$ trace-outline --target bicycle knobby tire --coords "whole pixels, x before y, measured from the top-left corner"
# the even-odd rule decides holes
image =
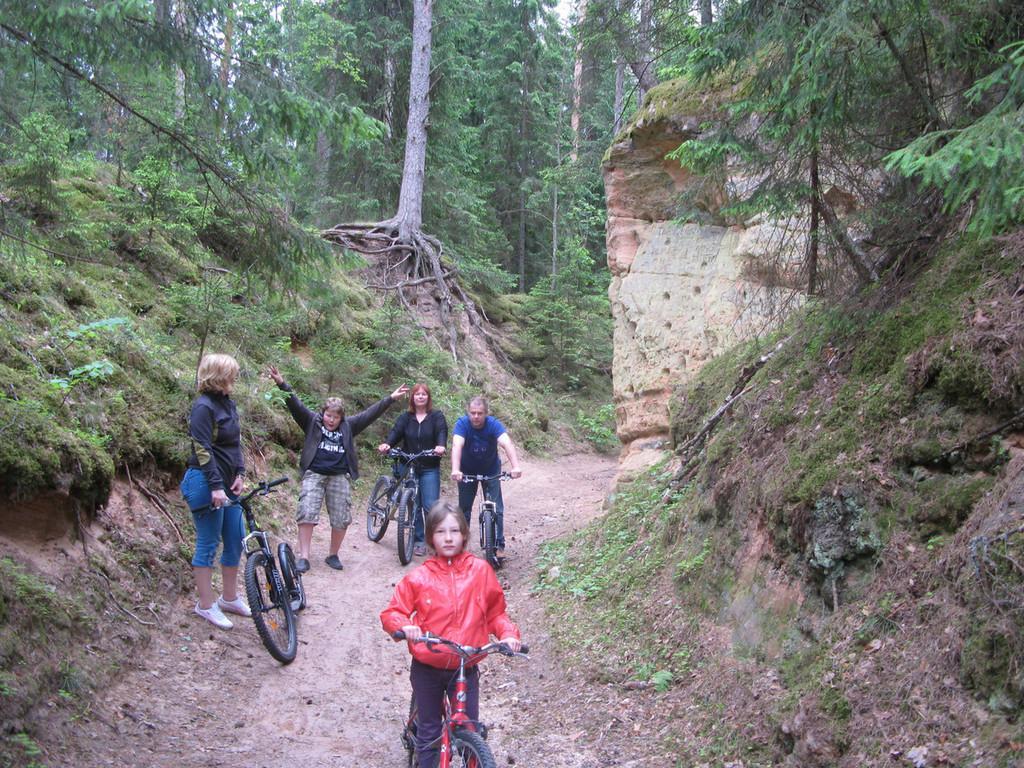
[[[281,663],[287,664],[294,660],[297,650],[297,630],[291,604],[281,573],[272,557],[261,551],[248,556],[245,568],[245,586],[252,617],[261,640],[270,654]]]
[[[452,768],[496,768],[496,762],[490,747],[479,733],[462,728],[455,730],[452,736]]]
[[[480,516],[480,543],[486,560],[496,571],[501,565],[496,553],[497,545],[496,537],[497,533],[496,507],[494,502],[487,501],[482,504]]]
[[[289,596],[293,613],[297,613],[306,607],[307,603],[301,574],[296,570],[296,562],[293,551],[287,542],[281,542],[278,546],[277,554],[284,586]]]
[[[390,495],[393,485],[393,479],[387,476],[379,476],[369,497],[367,508],[367,535],[370,541],[378,542],[382,539],[388,527],[390,516]]]
[[[397,512],[398,530],[398,556],[401,564],[406,565],[413,559],[414,539],[414,527],[417,496],[416,489],[407,486],[400,493]]]

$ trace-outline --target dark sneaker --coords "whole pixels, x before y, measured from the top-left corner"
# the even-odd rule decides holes
[[[343,570],[344,566],[337,555],[330,555],[325,559],[325,563],[330,567],[336,570]]]
[[[297,558],[295,566],[295,570],[300,574],[307,573],[310,569],[310,563],[308,559],[302,558]]]
[[[425,543],[416,543],[414,545],[413,552],[414,556],[423,556],[427,554],[427,549]]]

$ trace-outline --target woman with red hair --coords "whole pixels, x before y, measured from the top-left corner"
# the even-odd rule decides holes
[[[414,556],[426,555],[424,520],[426,513],[438,499],[440,490],[440,467],[441,457],[444,453],[448,435],[448,427],[444,414],[439,410],[433,410],[430,388],[425,383],[415,383],[410,391],[408,411],[399,416],[384,442],[377,449],[384,454],[398,442],[402,441],[402,449],[408,453],[416,453],[433,448],[434,456],[419,458],[412,467],[419,482],[419,495],[414,527]]]

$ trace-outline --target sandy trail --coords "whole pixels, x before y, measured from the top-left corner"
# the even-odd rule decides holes
[[[108,766],[246,766],[251,768],[369,766],[405,766],[405,755],[398,738],[408,699],[408,654],[404,643],[388,642],[377,617],[406,568],[398,563],[393,525],[378,545],[366,540],[365,517],[358,508],[341,553],[345,568],[340,574],[324,565],[327,531],[316,531],[311,571],[304,577],[310,604],[299,616],[299,654],[292,665],[281,667],[265,652],[250,621],[241,618],[229,633],[214,629],[191,614],[192,599],[181,600],[174,619],[115,686],[76,719],[65,723],[43,744],[45,765]],[[579,453],[553,461],[525,460],[523,478],[504,485],[509,560],[501,575],[513,616],[531,647],[530,660],[493,658],[485,662],[482,693],[482,719],[493,727],[489,738],[500,766],[529,764],[572,768],[588,768],[602,764],[575,744],[573,733],[551,734],[558,710],[573,706],[557,688],[560,677],[538,599],[530,595],[536,550],[542,542],[597,517],[615,471],[615,459]],[[445,487],[441,495],[454,499],[454,489]],[[476,520],[471,535],[475,549]]]

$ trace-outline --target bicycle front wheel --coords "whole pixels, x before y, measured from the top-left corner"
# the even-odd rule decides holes
[[[269,653],[284,665],[294,660],[297,650],[297,630],[290,600],[280,572],[272,557],[261,551],[248,556],[245,569],[245,584],[248,601],[259,636]]]
[[[408,487],[403,489],[399,498],[397,515],[398,523],[398,556],[402,565],[406,565],[413,559],[414,539],[414,519],[417,493],[415,488]]]
[[[457,729],[452,736],[452,759],[451,764],[452,768],[496,768],[496,761],[488,745],[479,733],[463,729]]]
[[[370,541],[379,542],[383,537],[387,529],[389,521],[389,499],[392,488],[393,479],[387,476],[380,476],[376,482],[369,498],[367,509],[367,534]]]
[[[486,501],[482,504],[480,516],[480,529],[481,547],[486,560],[496,571],[500,566],[500,562],[497,556],[497,530],[496,507],[494,502]]]

